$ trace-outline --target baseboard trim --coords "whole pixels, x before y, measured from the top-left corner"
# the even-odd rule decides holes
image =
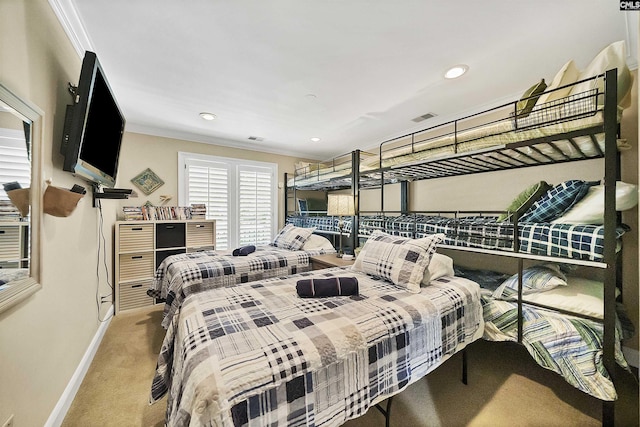
[[[107,320],[101,323],[89,346],[69,382],[44,426],[47,427],[59,427],[62,423],[87,372],[102,340],[114,313],[114,307],[112,304],[105,316]]]
[[[639,368],[640,362],[640,354],[638,350],[623,346],[622,349],[624,355],[627,361],[630,365],[634,367]]]

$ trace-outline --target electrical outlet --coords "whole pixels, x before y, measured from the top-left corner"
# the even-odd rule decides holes
[[[3,425],[2,427],[12,427],[14,426],[13,419],[14,421],[14,416],[13,414],[9,416],[9,417]]]

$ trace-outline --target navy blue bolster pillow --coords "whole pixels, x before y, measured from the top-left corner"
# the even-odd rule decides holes
[[[296,288],[298,295],[303,298],[312,297],[347,296],[352,295],[358,295],[359,291],[358,286],[358,282],[356,277],[331,277],[333,278],[309,279],[302,279],[297,281]]]
[[[254,245],[247,245],[249,246],[244,246],[233,250],[232,255],[235,256],[246,256],[250,254],[251,253],[255,252],[256,248]]]

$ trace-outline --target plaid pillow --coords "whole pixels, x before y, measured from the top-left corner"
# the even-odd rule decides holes
[[[370,275],[383,278],[390,281],[396,285],[414,293],[420,292],[420,284],[424,276],[424,272],[428,267],[437,244],[444,240],[445,234],[436,234],[418,239],[410,239],[392,236],[377,230],[367,239],[352,268]]]
[[[558,264],[550,264],[546,265],[540,265],[531,267],[523,270],[522,282],[523,294],[545,291],[552,289],[558,286],[567,286],[567,281],[566,277],[560,270]],[[496,290],[493,295],[495,298],[506,297],[516,297],[518,288],[518,274],[516,273],[504,281]]]
[[[549,190],[538,200],[534,203],[520,219],[521,222],[528,222],[543,223],[550,222],[561,216],[562,214],[583,198],[586,194],[591,184],[581,180],[569,180],[557,185]]]
[[[273,241],[272,246],[278,247],[291,250],[300,250],[311,235],[315,229],[315,227],[311,228],[305,228],[297,227],[291,224],[286,224],[280,231]]]

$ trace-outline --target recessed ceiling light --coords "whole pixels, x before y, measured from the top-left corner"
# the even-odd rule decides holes
[[[211,113],[205,112],[200,113],[200,115],[202,119],[210,121],[215,119],[216,117],[216,115]]]
[[[322,139],[318,137],[313,137],[309,139],[313,142],[318,142]]]
[[[444,77],[448,79],[453,79],[457,78],[461,76],[467,72],[469,68],[468,66],[463,64],[459,64],[450,68],[450,69],[445,72]]]

